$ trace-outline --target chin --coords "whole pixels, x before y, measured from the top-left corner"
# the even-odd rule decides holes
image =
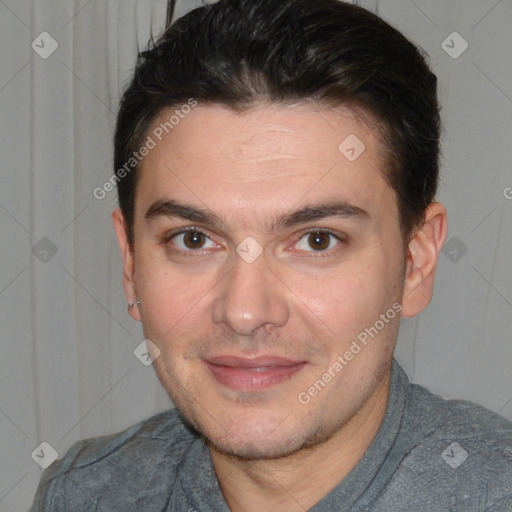
[[[182,409],[180,402],[175,402],[176,406],[185,420],[200,434],[205,438],[209,446],[229,456],[248,460],[277,458],[292,454],[302,448],[307,434],[299,431],[298,425],[288,421],[293,414],[289,418],[266,414],[262,411],[255,411],[251,414],[234,414],[224,413],[221,423],[211,416],[203,414],[200,410],[191,408],[185,404]]]
[[[247,460],[255,460],[276,459],[289,456],[299,451],[304,447],[304,443],[299,439],[294,436],[271,439],[257,436],[250,440],[246,437],[242,439],[240,438],[223,438],[217,439],[205,435],[209,445],[214,447],[218,451],[226,455],[240,459]]]
[[[229,425],[229,431],[222,426],[211,422],[211,418],[202,418],[186,417],[193,427],[204,437],[211,448],[228,456],[246,460],[259,460],[284,458],[317,446],[328,440],[338,429],[340,425],[330,424],[323,427],[315,424],[308,425],[303,419],[299,422],[292,421],[293,413],[279,418],[264,418],[256,412],[256,418],[248,415],[244,418],[238,416],[236,422],[229,422],[229,418],[225,418]]]

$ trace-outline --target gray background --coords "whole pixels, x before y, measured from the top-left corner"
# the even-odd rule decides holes
[[[42,471],[30,455],[42,441],[47,442],[62,456],[75,440],[117,431],[170,405],[150,367],[142,365],[132,352],[143,341],[141,327],[127,315],[121,284],[121,263],[109,215],[115,204],[115,190],[100,202],[92,194],[112,173],[111,141],[119,96],[130,75],[137,49],[145,47],[151,28],[158,35],[165,21],[165,0],[0,0],[0,176],[0,342],[0,511],[20,511],[28,509]],[[449,242],[440,258],[434,302],[419,317],[403,321],[397,357],[413,380],[444,396],[470,399],[512,419],[512,274],[511,270],[512,172],[512,65],[512,4],[510,0],[376,0],[360,3],[378,12],[427,51],[439,78],[444,124],[441,191],[439,197],[449,209]],[[46,30],[60,45],[52,55],[43,60],[30,46]],[[452,54],[461,50],[462,39],[446,37],[456,31],[467,41],[469,48],[455,59],[442,48],[443,40]],[[196,5],[197,1],[178,1],[177,17]]]

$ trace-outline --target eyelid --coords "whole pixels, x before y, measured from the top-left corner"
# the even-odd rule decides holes
[[[312,227],[300,231],[294,234],[295,239],[292,245],[296,244],[306,235],[315,233],[326,234],[333,237],[341,244],[348,243],[349,237],[342,233],[338,233],[326,228],[318,228]],[[212,238],[206,229],[195,226],[184,227],[176,228],[164,234],[161,239],[161,244],[167,244],[175,237],[192,231],[202,234],[212,242],[219,246],[220,244],[214,240]],[[174,251],[181,254],[196,255],[204,255],[212,249],[201,249],[185,251],[175,248]],[[316,251],[312,249],[311,251],[298,250],[298,252],[313,254],[318,257],[327,256],[338,246],[322,251]]]
[[[334,238],[338,243],[336,246],[330,249],[321,251],[316,251],[313,249],[310,251],[296,250],[310,255],[316,255],[313,257],[328,257],[330,253],[334,251],[339,244],[347,244],[349,241],[349,237],[346,235],[341,233],[337,233],[327,228],[316,228],[312,227],[296,233],[296,239],[293,244],[294,245],[298,243],[303,237],[309,234],[316,234],[314,233],[324,234],[328,235]]]
[[[297,238],[299,239],[308,234],[317,233],[330,235],[340,241],[348,241],[348,236],[344,234],[335,232],[335,231],[328,228],[318,228],[312,227],[314,228],[308,228],[303,230],[296,233]]]
[[[179,227],[165,233],[162,237],[162,242],[167,242],[171,240],[175,236],[189,232],[195,232],[200,233],[204,235],[210,239],[212,238],[207,230],[196,226],[188,226],[184,227]]]
[[[208,231],[202,228],[195,226],[188,226],[184,227],[176,228],[172,230],[167,232],[161,237],[160,242],[161,244],[166,245],[174,238],[180,235],[183,235],[189,232],[193,232],[202,234],[209,240],[218,246],[221,244],[213,240]],[[206,254],[211,251],[211,248],[203,249],[204,248],[195,249],[191,249],[187,251],[182,250],[175,246],[172,251],[179,254],[187,256],[198,256]]]

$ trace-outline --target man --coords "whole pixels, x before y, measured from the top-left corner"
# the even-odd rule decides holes
[[[195,10],[176,22],[139,60],[134,77],[122,100],[115,140],[115,165],[120,207],[112,213],[124,264],[123,284],[131,316],[141,322],[157,375],[177,408],[141,423],[120,434],[78,443],[44,474],[32,510],[159,511],[424,511],[512,511],[512,424],[491,412],[469,402],[445,400],[410,382],[393,357],[400,318],[418,315],[431,301],[437,259],[447,232],[446,210],[434,200],[437,185],[440,122],[435,79],[419,50],[388,24],[361,8],[335,0],[222,0]]]

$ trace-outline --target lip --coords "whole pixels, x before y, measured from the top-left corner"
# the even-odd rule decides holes
[[[203,360],[214,378],[221,384],[239,391],[260,391],[269,388],[289,379],[306,365],[307,361],[301,361],[272,356],[263,356],[255,358],[243,358],[228,355],[226,356],[217,356]]]
[[[228,355],[223,356],[217,356],[205,359],[206,362],[217,365],[223,366],[243,368],[267,367],[284,366],[292,366],[304,362],[299,360],[293,360],[285,358],[273,356],[263,356],[252,358],[246,358]]]

